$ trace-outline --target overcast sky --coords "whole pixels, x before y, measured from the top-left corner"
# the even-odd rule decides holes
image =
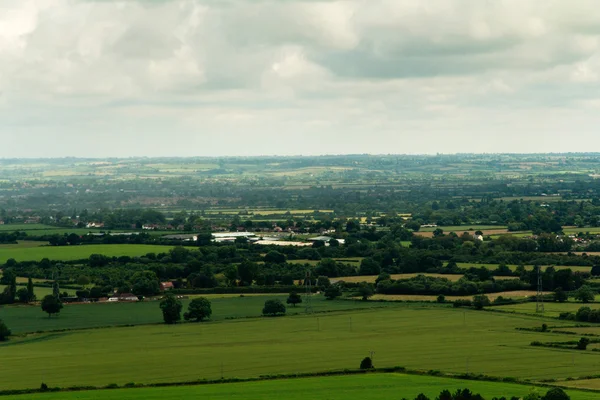
[[[600,8],[597,0],[362,0],[350,1],[276,0],[220,0],[152,1],[0,0],[0,157],[79,156],[163,156],[293,154],[511,152],[600,151]]]

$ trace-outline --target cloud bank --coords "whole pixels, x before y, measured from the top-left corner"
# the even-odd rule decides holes
[[[0,10],[0,157],[76,156],[239,155],[280,154],[600,151],[600,13],[594,0],[527,0],[482,1],[478,0],[358,0],[336,1],[290,0],[150,1],[2,0]]]

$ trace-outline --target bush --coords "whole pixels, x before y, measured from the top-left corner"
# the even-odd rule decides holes
[[[265,301],[263,309],[262,314],[266,316],[273,316],[284,315],[286,312],[286,308],[284,304],[278,299],[270,300]]]
[[[342,292],[338,284],[337,284],[329,286],[326,290],[325,289],[324,295],[327,300],[332,300],[342,295]]]
[[[439,295],[436,300],[439,303],[445,303],[445,296],[443,295]]]
[[[361,362],[360,365],[360,369],[362,370],[373,369],[374,367],[372,361],[373,360],[369,357],[365,357]]]
[[[454,308],[463,307],[471,307],[472,303],[471,300],[462,299],[458,299],[453,302],[453,306]]]

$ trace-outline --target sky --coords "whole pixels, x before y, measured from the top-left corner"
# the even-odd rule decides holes
[[[0,0],[0,157],[91,157],[354,154],[359,153],[388,154],[600,151],[600,9],[596,0],[358,0],[336,1],[294,0],[127,0]]]

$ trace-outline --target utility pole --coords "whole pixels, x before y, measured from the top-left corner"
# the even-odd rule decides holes
[[[304,287],[305,285],[305,311],[308,315],[309,314],[313,313],[312,302],[311,303],[312,292],[311,271],[307,270],[305,274]]]

